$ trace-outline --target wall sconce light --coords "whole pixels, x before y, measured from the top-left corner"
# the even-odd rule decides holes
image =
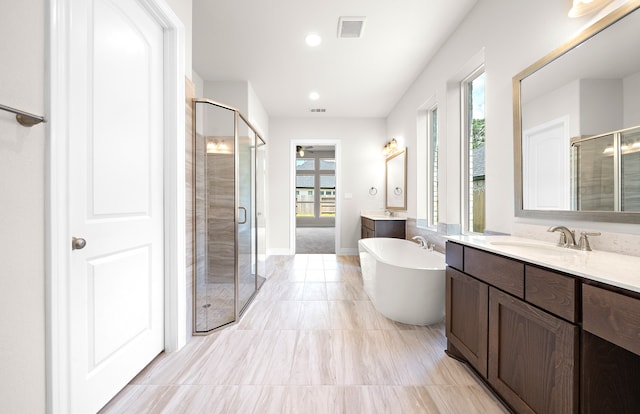
[[[225,140],[212,139],[208,139],[206,143],[206,154],[232,154],[232,149],[226,144]]]
[[[570,18],[574,18],[584,16],[592,13],[602,8],[611,2],[613,0],[573,0],[573,4],[570,10],[568,15]]]
[[[398,144],[395,138],[394,137],[391,141],[387,142],[383,148],[383,154],[386,156],[390,155],[394,153],[398,150]]]
[[[302,146],[296,146],[296,151],[297,153],[300,157],[304,157],[304,150]]]

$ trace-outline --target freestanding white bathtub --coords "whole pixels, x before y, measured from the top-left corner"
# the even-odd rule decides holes
[[[439,322],[444,318],[445,308],[445,256],[441,253],[421,248],[418,244],[408,240],[391,238],[369,238],[359,240],[359,252],[364,288],[376,309],[385,316],[393,320],[407,324],[418,325],[428,325]]]

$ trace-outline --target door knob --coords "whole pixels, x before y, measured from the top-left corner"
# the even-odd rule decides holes
[[[83,249],[86,245],[86,240],[82,238],[80,238],[72,237],[72,250],[76,250]]]

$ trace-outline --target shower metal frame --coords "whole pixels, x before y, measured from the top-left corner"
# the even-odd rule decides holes
[[[254,146],[255,152],[252,163],[254,174],[252,178],[255,182],[257,171],[257,149],[267,143],[249,120],[237,108],[206,98],[192,98],[193,107],[192,114],[193,126],[192,141],[193,145],[192,154],[192,166],[194,172],[192,178],[193,189],[192,194],[192,221],[192,244],[193,248],[192,261],[192,304],[192,336],[204,336],[238,323],[245,309],[251,304],[259,290],[258,277],[259,262],[258,257],[258,237],[255,237],[254,248],[256,253],[255,270],[256,275],[254,292],[243,307],[239,310],[239,270],[238,249],[239,243],[238,239],[239,221],[238,211],[239,207],[239,137],[238,133],[239,125],[239,119],[242,119],[255,135],[256,139]],[[196,147],[197,128],[196,119],[196,103],[203,103],[219,107],[234,112],[234,211],[234,251],[235,255],[234,268],[234,320],[207,331],[196,331],[197,304],[196,299],[197,280],[196,251],[196,178],[195,173],[197,152]],[[257,197],[257,180],[252,192],[252,201],[256,203]],[[257,208],[250,214],[257,227],[258,219]],[[245,208],[245,222],[247,217]]]

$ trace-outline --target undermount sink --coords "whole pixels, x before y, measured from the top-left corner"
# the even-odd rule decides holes
[[[566,248],[554,245],[530,242],[509,240],[495,240],[493,241],[489,241],[489,244],[507,249],[514,249],[522,252],[526,251],[532,253],[548,256],[565,257],[577,257],[587,252],[574,249]]]

